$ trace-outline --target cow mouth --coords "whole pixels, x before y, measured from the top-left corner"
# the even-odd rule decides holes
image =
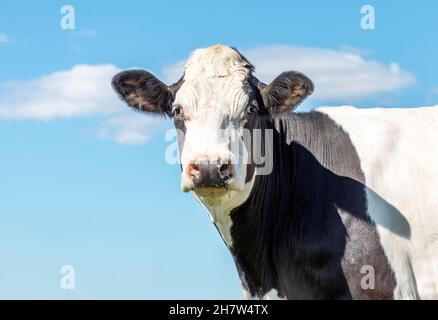
[[[195,188],[191,191],[195,192],[198,196],[205,198],[216,198],[221,197],[228,193],[231,189],[224,187],[198,187],[200,188]]]
[[[233,191],[241,191],[242,187],[236,182],[234,178],[228,179],[224,181],[199,181],[195,178],[188,178],[187,175],[183,175],[181,186],[181,190],[184,192],[193,192],[202,197],[216,198],[227,194]]]
[[[233,181],[228,181],[220,185],[208,186],[196,186],[190,190],[192,191],[198,195],[198,196],[208,198],[219,198],[230,193],[235,192],[242,191],[242,188],[237,184]]]

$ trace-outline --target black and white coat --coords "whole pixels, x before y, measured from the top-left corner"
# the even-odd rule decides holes
[[[290,113],[313,89],[313,84],[308,78],[297,72],[285,72],[268,85],[261,84],[253,75],[253,66],[236,50],[222,45],[195,51],[185,66],[183,79],[168,87],[148,72],[137,70],[123,72],[114,78],[113,87],[130,106],[148,112],[160,113],[172,117],[179,132],[182,174],[181,189],[191,191],[207,210],[235,260],[246,298],[331,299],[422,299],[438,298],[438,134],[438,107],[407,109],[358,109],[351,107],[322,108],[308,113]],[[229,169],[232,174],[222,185],[199,183],[191,172],[193,163],[199,160],[233,159],[237,156],[230,147],[233,137],[241,135],[244,129],[273,132],[271,140],[262,142],[271,146],[272,172],[266,175],[259,174],[260,167],[248,161],[235,163]],[[363,285],[365,275],[372,276],[372,285]]]

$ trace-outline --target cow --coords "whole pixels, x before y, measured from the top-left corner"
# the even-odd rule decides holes
[[[314,91],[314,83],[301,72],[291,71],[282,73],[267,85],[256,78],[253,65],[236,49],[221,44],[194,51],[185,66],[182,78],[172,85],[166,85],[149,72],[142,70],[128,70],[115,75],[111,84],[122,100],[134,109],[172,118],[177,131],[182,172],[181,189],[192,193],[206,209],[234,259],[245,299],[438,299],[438,107],[403,109],[327,107],[304,113],[294,112],[297,106]],[[251,160],[256,150],[265,149],[264,157],[271,160],[271,167]],[[256,140],[243,139],[244,133],[254,134],[258,130],[260,149],[250,147]]]

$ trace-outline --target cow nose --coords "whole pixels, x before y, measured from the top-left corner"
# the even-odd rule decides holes
[[[191,178],[193,182],[194,188],[219,187],[224,187],[226,181],[230,179],[233,175],[232,170],[232,165],[230,160],[225,163],[217,161],[202,160],[188,165],[187,172]]]

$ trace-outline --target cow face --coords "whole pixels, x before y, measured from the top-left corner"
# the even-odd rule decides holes
[[[247,184],[253,180],[255,165],[251,160],[250,144],[255,142],[250,134],[260,125],[260,118],[273,115],[291,110],[313,91],[313,83],[305,76],[296,72],[286,72],[277,77],[271,84],[267,85],[260,82],[252,75],[253,67],[236,49],[218,45],[205,49],[195,50],[184,69],[184,76],[175,85],[167,86],[149,72],[138,70],[124,71],[113,78],[113,87],[126,103],[136,109],[152,113],[159,113],[173,118],[178,133],[182,172],[181,187],[183,191],[193,191],[202,198],[219,198],[230,194],[242,192]]]

